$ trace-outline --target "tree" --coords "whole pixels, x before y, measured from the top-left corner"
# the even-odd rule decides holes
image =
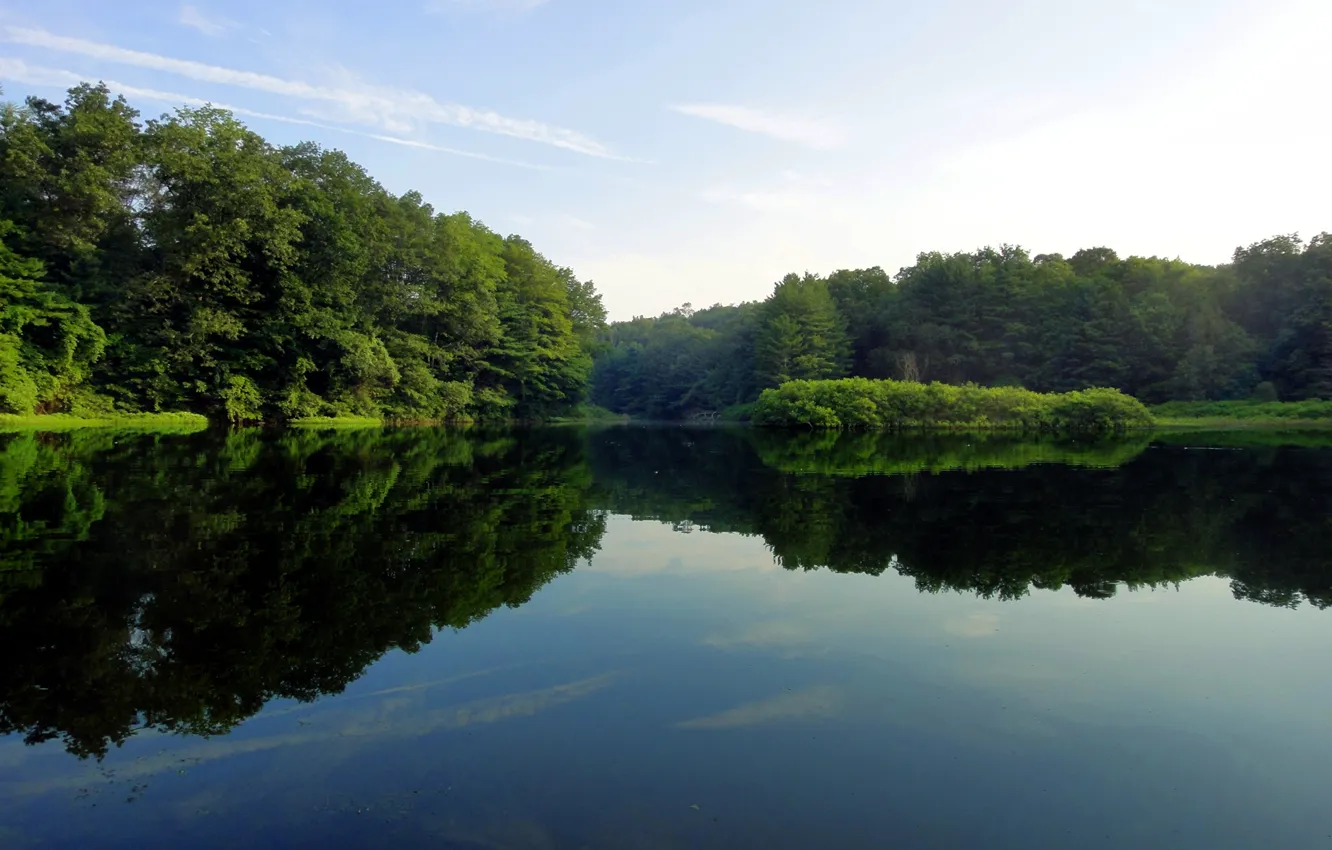
[[[785,276],[763,305],[755,340],[756,374],[763,385],[776,386],[788,380],[832,378],[845,374],[849,346],[843,317],[839,313],[825,280],[808,274],[802,277],[793,274]]]

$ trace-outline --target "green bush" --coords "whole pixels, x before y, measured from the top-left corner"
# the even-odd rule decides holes
[[[1044,394],[1013,387],[985,388],[973,385],[960,386],[858,378],[836,380],[793,381],[763,392],[753,409],[753,423],[764,426],[832,429],[896,430],[913,429],[1000,429],[1050,433],[1106,433],[1153,425],[1152,416],[1140,402],[1114,389],[1092,389],[1060,394]]]
[[[231,376],[226,387],[220,393],[229,420],[234,423],[250,421],[260,421],[262,417],[262,400],[259,390],[249,378],[242,376]]]

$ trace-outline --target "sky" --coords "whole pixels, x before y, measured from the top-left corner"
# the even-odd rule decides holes
[[[1325,105],[1332,74],[1332,4],[1324,0],[934,0],[379,0],[174,1],[0,0],[0,82],[9,100],[34,94],[54,100],[79,80],[104,80],[148,117],[205,102],[227,107],[276,145],[308,140],[344,150],[395,194],[417,189],[439,211],[466,210],[500,233],[521,233],[550,259],[595,282],[613,319],[763,298],[785,273],[876,266],[895,272],[922,253],[1016,244],[1040,254],[1106,245],[1125,255],[1158,255],[1205,263],[1225,263],[1236,248],[1276,234],[1332,231],[1332,111]]]

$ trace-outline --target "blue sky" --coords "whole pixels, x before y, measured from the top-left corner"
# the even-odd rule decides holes
[[[441,211],[466,209],[500,233],[520,232],[552,259],[597,282],[613,318],[764,297],[782,273],[875,265],[894,271],[922,252],[1015,243],[1040,253],[1106,244],[1125,254],[1155,254],[1224,263],[1235,247],[1276,233],[1332,230],[1332,112],[1325,104],[1332,67],[1332,4],[1322,0],[1010,0],[943,0],[931,3],[807,0],[449,0],[187,3],[0,0],[0,79],[7,97],[56,96],[77,79],[106,80],[150,117],[191,101],[226,105],[276,144],[308,139],[345,150],[394,193],[416,188]]]

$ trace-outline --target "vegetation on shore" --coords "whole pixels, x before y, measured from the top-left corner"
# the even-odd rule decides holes
[[[1165,427],[1238,428],[1268,427],[1281,428],[1303,427],[1307,428],[1332,427],[1332,401],[1313,399],[1299,402],[1256,401],[1174,402],[1156,406],[1150,409],[1158,424]]]
[[[1077,434],[1105,434],[1152,426],[1153,418],[1140,402],[1116,390],[1099,388],[1072,392],[1043,394],[1015,388],[994,388],[858,378],[834,380],[791,381],[763,392],[754,406],[752,420],[757,426],[825,429],[903,430],[924,429],[1012,430],[1034,433]]]
[[[840,270],[827,276],[787,274],[764,301],[696,310],[687,304],[667,314],[610,324],[594,373],[593,402],[644,419],[687,419],[699,411],[721,411],[756,400],[762,391],[789,381],[848,377],[1021,387],[1041,392],[1064,392],[1100,387],[1116,388],[1147,403],[1247,399],[1298,401],[1332,396],[1332,236],[1324,233],[1305,242],[1293,235],[1276,236],[1236,250],[1230,263],[1213,267],[1160,258],[1120,257],[1107,247],[1087,248],[1069,256],[1030,253],[1012,246],[954,254],[926,253],[893,276],[880,268]]]
[[[584,403],[577,406],[566,415],[551,420],[560,423],[605,423],[628,422],[630,417],[624,414],[616,413],[600,406],[588,403]]]
[[[31,431],[62,431],[84,429],[140,430],[170,433],[192,433],[205,429],[208,425],[208,419],[202,415],[190,413],[155,413],[88,415],[83,416],[57,414],[31,415],[0,414],[0,432]]]
[[[343,154],[310,144],[274,147],[222,109],[184,109],[145,123],[123,98],[112,98],[106,86],[79,85],[61,105],[37,97],[0,106],[0,414],[178,410],[239,422],[351,417],[400,420],[543,419],[565,414],[584,399],[605,311],[594,286],[545,258],[518,235],[501,236],[463,213],[440,214],[414,192],[392,195]]]

